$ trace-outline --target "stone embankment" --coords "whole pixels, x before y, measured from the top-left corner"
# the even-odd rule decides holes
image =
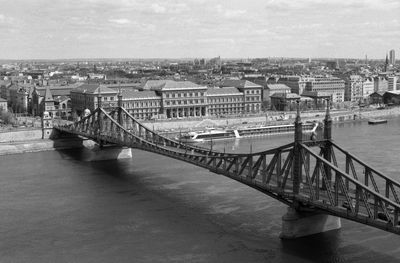
[[[82,139],[74,138],[70,138],[68,139],[61,139],[55,140],[45,139],[41,139],[13,142],[12,143],[8,142],[4,142],[0,143],[0,155],[17,154],[25,153],[30,152],[35,152],[56,150],[67,149],[80,148],[84,147],[84,143],[83,143]]]

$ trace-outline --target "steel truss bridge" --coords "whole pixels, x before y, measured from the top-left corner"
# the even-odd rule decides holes
[[[323,128],[312,141],[310,135],[303,132],[299,109],[296,116],[294,142],[276,148],[254,153],[225,153],[179,142],[157,133],[143,125],[121,106],[105,110],[99,102],[99,108],[79,121],[68,125],[54,125],[55,129],[61,132],[83,136],[102,144],[113,144],[147,151],[177,159],[207,169],[212,172],[223,175],[249,186],[299,211],[315,211],[347,219],[400,235],[399,215],[400,211],[400,183],[388,177],[370,166],[338,145],[332,140],[331,133],[332,122],[330,117],[328,105]]]

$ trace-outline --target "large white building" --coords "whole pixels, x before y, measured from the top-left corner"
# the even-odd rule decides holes
[[[362,90],[363,96],[362,94],[364,101],[365,101],[369,100],[369,96],[373,93],[374,93],[374,82],[373,78],[365,78],[362,83]]]

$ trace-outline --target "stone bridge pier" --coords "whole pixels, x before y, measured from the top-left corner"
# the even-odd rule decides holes
[[[302,208],[301,204],[294,202],[293,206],[289,207],[286,213],[282,218],[282,230],[280,236],[283,239],[292,239],[311,235],[341,228],[341,221],[339,217],[333,216],[313,210],[309,208]],[[295,195],[299,193],[302,180],[302,163],[303,161],[300,155],[300,150],[299,146],[302,142],[302,124],[300,116],[300,111],[299,102],[298,100],[297,110],[297,114],[295,122],[295,133],[294,137],[295,142],[294,151],[293,182],[293,192]],[[326,115],[324,121],[324,140],[331,140],[332,119],[331,119],[329,110],[330,104],[328,99],[327,104]],[[329,141],[327,141],[323,146],[325,159],[330,160],[331,156]],[[325,172],[328,178],[331,178],[331,171],[327,168]]]
[[[101,145],[93,141],[89,140],[85,140],[84,142],[83,140],[83,146],[85,149],[85,154],[83,159],[86,161],[95,161],[110,160],[121,159],[132,158],[132,149],[127,147],[123,147],[115,145]]]

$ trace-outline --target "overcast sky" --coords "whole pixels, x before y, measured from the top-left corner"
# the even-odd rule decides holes
[[[228,0],[224,1],[198,0],[0,0],[0,59],[63,58],[187,58],[220,56],[224,58],[283,57],[345,57],[364,58],[366,53],[371,58],[384,58],[388,50],[393,49],[400,55],[400,0]]]

